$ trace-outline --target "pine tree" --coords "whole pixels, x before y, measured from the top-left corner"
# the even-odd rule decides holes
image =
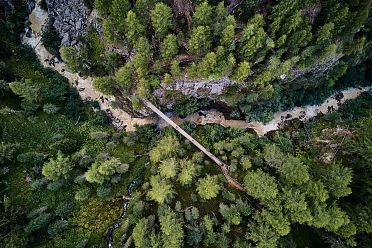
[[[137,74],[138,78],[144,79],[148,73],[149,71],[149,65],[151,57],[151,48],[149,43],[147,39],[143,37],[140,37],[136,42],[135,46],[135,50],[136,52],[132,60],[135,70]]]
[[[94,3],[94,8],[97,9],[98,12],[101,16],[106,17],[109,15],[111,6],[113,0],[95,0]]]
[[[193,24],[195,27],[198,26],[208,26],[212,24],[213,20],[212,16],[213,14],[213,8],[208,3],[208,1],[204,1],[203,3],[199,4],[195,7],[195,11],[193,15]]]
[[[124,21],[130,8],[130,4],[129,0],[112,0],[112,2],[110,10],[110,18],[114,27],[117,31],[122,32],[124,31],[125,27]]]
[[[136,14],[131,10],[127,13],[127,15],[125,21],[124,20],[125,26],[125,35],[130,44],[133,46],[137,43],[138,39],[144,35],[145,31],[145,29],[138,19]]]
[[[157,37],[161,39],[164,37],[173,26],[172,15],[172,9],[164,3],[161,2],[156,4],[153,10],[151,10],[151,15],[150,13],[152,26],[154,30]]]
[[[194,163],[192,161],[188,160],[182,160],[181,163],[181,170],[178,176],[178,179],[182,186],[183,185],[187,185],[191,183],[193,179],[196,175],[196,167]]]
[[[242,61],[244,62],[239,63],[238,67],[235,72],[232,78],[234,80],[238,82],[243,83],[245,78],[249,75],[250,65],[247,61]]]
[[[98,91],[106,95],[113,95],[115,92],[114,87],[116,82],[115,81],[113,77],[109,76],[105,76],[101,77],[98,77],[94,78],[93,83],[93,87]]]
[[[182,247],[184,237],[183,228],[183,224],[181,219],[177,217],[177,215],[168,207],[166,207],[159,216],[160,228],[161,228],[163,245],[164,248],[177,248]]]
[[[172,198],[173,198],[174,192],[172,185],[168,184],[168,183],[165,179],[161,179],[159,175],[155,175],[157,176],[152,176],[150,179],[151,188],[147,194],[149,198],[155,201],[160,204],[162,204],[168,200]]]
[[[250,61],[258,52],[263,53],[269,48],[272,48],[274,45],[272,41],[271,41],[266,33],[263,28],[264,24],[264,20],[262,15],[257,14],[251,18],[248,22],[246,26],[243,30],[239,41],[240,45],[239,48],[239,52],[245,60]]]
[[[17,95],[18,95],[28,102],[39,102],[41,99],[41,91],[40,87],[39,87],[33,83],[31,79],[25,79],[21,81],[16,81],[9,84],[10,89]]]
[[[125,93],[128,94],[130,90],[133,85],[134,75],[134,68],[132,63],[131,62],[127,62],[116,72],[115,77],[115,81],[122,87],[123,87]]]
[[[163,159],[169,158],[172,155],[176,153],[180,146],[179,142],[175,136],[170,136],[170,135],[161,139],[157,144],[157,146],[150,151],[150,158],[151,162],[155,163],[159,162]]]
[[[58,151],[57,157],[56,159],[52,158],[46,163],[44,165],[42,169],[42,174],[49,180],[57,180],[61,178],[63,178],[67,179],[71,170],[72,170],[73,166],[72,162],[71,162],[69,157],[64,157],[62,153]]]
[[[176,176],[178,168],[178,160],[177,162],[175,158],[171,158],[164,160],[160,163],[159,168],[160,175],[164,178],[169,179],[173,178]]]
[[[209,49],[211,45],[210,36],[210,31],[208,27],[204,26],[199,26],[197,27],[192,29],[191,32],[191,36],[188,42],[188,50],[191,54],[195,55],[199,55],[204,53]]]
[[[212,176],[208,175],[206,177],[199,179],[198,183],[197,184],[197,191],[202,199],[207,200],[211,199],[217,196],[219,191],[220,191],[220,187],[218,183],[218,179],[216,176]]]
[[[177,40],[176,36],[172,34],[168,34],[163,41],[160,52],[163,59],[167,61],[168,61],[174,58],[174,56],[176,56],[178,52],[178,47]]]
[[[148,238],[149,234],[149,222],[147,218],[142,218],[142,219],[138,221],[133,230],[132,234],[134,242],[136,247],[141,248],[146,248],[150,247],[150,242]]]
[[[260,169],[258,169],[258,170],[250,172],[245,176],[244,181],[244,185],[247,192],[249,194],[252,196],[264,201],[270,199],[275,198],[278,194],[278,187],[275,178],[264,172]]]

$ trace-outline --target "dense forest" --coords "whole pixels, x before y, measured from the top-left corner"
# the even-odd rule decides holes
[[[123,94],[132,98],[141,97],[151,97],[154,90],[162,88],[186,77],[190,79],[218,79],[228,78],[236,84],[227,88],[223,95],[214,100],[221,101],[234,108],[246,119],[266,121],[272,117],[273,112],[305,103],[320,103],[334,88],[341,87],[336,82],[348,69],[368,59],[371,53],[371,23],[369,15],[371,1],[305,0],[272,1],[267,0],[221,1],[168,1],[146,0],[131,1],[127,0],[95,0],[94,5],[102,19],[103,31],[100,35],[91,28],[86,39],[81,43],[80,47],[62,47],[61,55],[69,64],[69,69],[99,76],[95,81],[96,88],[107,94]],[[119,48],[126,55],[120,56],[108,50],[102,54],[107,46]],[[171,100],[181,101],[185,98],[170,91],[165,97]]]
[[[172,128],[147,125],[137,127],[135,132],[114,129],[106,112],[99,109],[98,102],[80,99],[77,91],[69,85],[68,80],[53,70],[42,66],[32,48],[20,42],[27,16],[23,1],[14,1],[14,10],[0,9],[0,245],[5,248],[22,247],[108,247],[108,243],[115,247],[206,247],[233,248],[262,247],[370,247],[372,242],[372,92],[366,92],[356,99],[346,102],[340,109],[304,122],[297,120],[285,123],[283,128],[260,137],[250,129],[225,128],[217,124],[199,126],[186,121],[180,126],[230,167],[230,174],[243,185],[245,193],[230,187],[217,165]],[[97,0],[84,2],[88,7],[97,9],[103,28],[103,36],[91,28],[77,46],[61,46],[58,32],[50,27],[43,35],[42,42],[51,52],[67,61],[70,70],[94,77],[93,85],[104,93],[127,97],[141,109],[138,97],[145,97],[160,103],[152,93],[163,84],[171,84],[178,79],[186,77],[194,79],[227,78],[237,83],[221,96],[230,108],[239,112],[248,120],[270,120],[274,112],[303,104],[319,103],[336,90],[352,86],[372,86],[369,0],[338,1],[334,0],[274,0],[216,1]],[[188,99],[178,93],[168,92],[169,99],[176,99],[175,111],[185,115],[209,104],[209,99]],[[123,210],[123,202],[128,203],[125,218],[116,226],[111,238],[108,234]],[[129,50],[127,58],[109,51],[109,45]]]

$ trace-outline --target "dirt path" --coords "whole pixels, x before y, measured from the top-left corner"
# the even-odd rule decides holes
[[[100,108],[108,113],[112,118],[112,123],[115,127],[120,129],[124,128],[128,131],[134,131],[136,125],[154,124],[155,122],[154,118],[133,118],[127,113],[121,109],[111,107],[111,103],[116,99],[111,96],[107,96],[95,90],[92,85],[92,78],[89,77],[85,78],[79,76],[78,73],[70,73],[66,67],[66,64],[57,60],[55,61],[54,65],[48,62],[54,59],[52,54],[49,53],[40,41],[43,28],[48,19],[48,13],[42,9],[41,9],[39,4],[40,0],[37,0],[33,11],[29,16],[29,20],[31,23],[30,27],[32,31],[32,35],[29,37],[23,36],[23,43],[30,45],[34,50],[41,63],[46,67],[52,68],[68,79],[70,85],[78,90],[81,99],[86,100],[96,100],[99,102]]]

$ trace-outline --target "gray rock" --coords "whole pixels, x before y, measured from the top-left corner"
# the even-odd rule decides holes
[[[67,46],[78,45],[78,37],[87,37],[87,25],[84,24],[87,22],[89,11],[85,5],[83,0],[46,0],[46,5],[47,3],[49,17],[54,20],[53,25],[62,38],[61,44]]]
[[[27,13],[28,13],[30,14],[35,7],[35,0],[27,0],[26,3],[26,9]]]
[[[70,36],[68,32],[67,32],[63,34],[62,37],[61,43],[66,45],[70,45],[71,41],[70,40]]]

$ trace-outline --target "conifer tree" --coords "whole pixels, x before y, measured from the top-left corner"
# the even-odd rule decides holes
[[[172,15],[172,9],[164,3],[161,2],[156,4],[153,10],[151,10],[151,23],[157,37],[161,39],[164,37],[173,26]]]

